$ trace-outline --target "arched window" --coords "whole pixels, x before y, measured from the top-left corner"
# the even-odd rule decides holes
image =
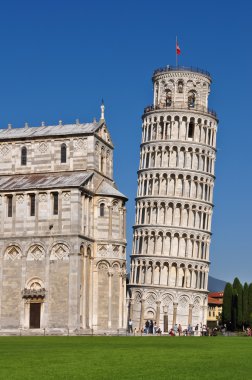
[[[172,102],[172,94],[171,90],[167,90],[166,93],[166,107],[167,107],[171,106]]]
[[[105,155],[104,148],[101,149],[100,162],[100,171],[103,173],[105,173]]]
[[[195,91],[190,91],[188,94],[188,106],[189,108],[193,108],[195,107],[196,99],[196,95]]]
[[[62,144],[61,147],[61,163],[66,163],[67,159],[67,151],[66,144]]]
[[[194,135],[194,122],[191,121],[189,124],[188,133],[188,138],[189,138],[193,139]]]
[[[21,164],[22,166],[26,166],[27,164],[27,149],[24,145],[21,149]]]
[[[103,217],[105,216],[105,205],[106,204],[102,203],[100,205],[100,216]]]
[[[183,82],[181,79],[179,82],[178,80],[178,85],[177,90],[178,88],[178,93],[183,93]]]

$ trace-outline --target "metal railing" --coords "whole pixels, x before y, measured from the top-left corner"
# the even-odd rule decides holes
[[[158,105],[154,106],[155,105],[150,105],[144,108],[144,114],[150,112],[157,110],[175,110],[173,111],[180,110],[198,111],[200,112],[209,114],[217,118],[217,114],[214,110],[200,105],[196,105],[192,107],[185,103],[184,104],[178,103],[180,104],[172,103],[171,105],[163,106]]]
[[[188,71],[197,73],[202,74],[206,76],[210,79],[211,79],[211,76],[209,72],[205,70],[195,67],[174,66],[167,65],[167,66],[159,68],[154,71],[153,76],[163,72],[176,71]]]

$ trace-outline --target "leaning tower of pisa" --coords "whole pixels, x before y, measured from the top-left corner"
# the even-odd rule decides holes
[[[211,224],[213,204],[214,170],[216,151],[217,118],[215,113],[208,108],[208,97],[210,90],[211,78],[208,72],[196,68],[174,67],[168,66],[154,71],[153,78],[154,100],[152,105],[145,108],[142,118],[142,138],[138,176],[138,185],[131,265],[129,315],[136,328],[142,328],[147,320],[154,320],[166,333],[174,324],[181,324],[184,329],[189,325],[205,324],[207,316],[207,297],[209,262],[209,249],[211,237]]]

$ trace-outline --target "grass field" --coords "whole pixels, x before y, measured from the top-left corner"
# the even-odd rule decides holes
[[[33,380],[54,379],[145,379],[210,379],[214,380],[219,379],[252,379],[252,339],[247,337],[115,337],[0,337],[0,380],[17,379]]]

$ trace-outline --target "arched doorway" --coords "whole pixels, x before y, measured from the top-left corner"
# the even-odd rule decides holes
[[[36,278],[29,281],[26,286],[22,293],[22,296],[25,301],[25,326],[31,329],[37,329],[41,328],[42,319],[45,294],[45,287],[44,289],[41,279]]]

